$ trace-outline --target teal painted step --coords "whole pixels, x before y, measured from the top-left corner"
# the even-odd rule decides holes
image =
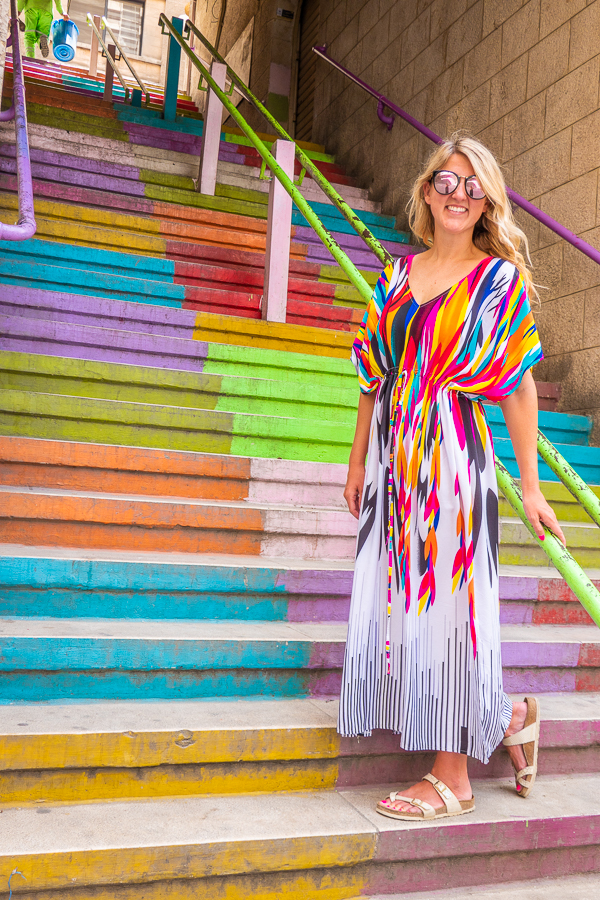
[[[353,573],[351,569],[327,570],[291,570],[268,567],[156,563],[135,563],[123,561],[18,557],[0,557],[0,616],[9,616],[169,619],[232,619],[275,621],[346,620]]]
[[[128,277],[115,275],[106,271],[85,270],[81,267],[70,268],[66,265],[49,265],[31,260],[8,257],[3,254],[0,258],[0,284],[33,287],[44,290],[57,291],[63,290],[75,294],[181,308],[185,297],[185,286],[170,283],[165,280],[149,280],[142,277]],[[62,245],[70,249],[70,245]]]
[[[75,245],[38,239],[22,242],[0,241],[0,258],[7,262],[12,259],[22,261],[27,265],[43,263],[47,265],[61,266],[86,272],[106,272],[113,276],[119,276],[144,278],[154,282],[164,282],[172,285],[175,272],[175,264],[172,260],[159,257],[128,253],[82,245]],[[5,264],[1,268],[4,274]]]
[[[319,694],[331,694],[339,691],[338,682],[326,691],[310,690],[314,681],[318,682],[320,673],[304,669],[287,671],[283,669],[265,669],[261,670],[233,669],[218,671],[192,669],[183,671],[170,669],[153,672],[130,672],[108,671],[75,672],[34,671],[27,673],[0,673],[0,703],[16,703],[61,702],[72,700],[156,700],[222,699],[249,697],[263,699],[298,698]]]

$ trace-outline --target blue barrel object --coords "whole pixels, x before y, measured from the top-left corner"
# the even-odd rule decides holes
[[[73,60],[77,46],[78,26],[71,20],[67,21],[61,18],[53,21],[51,31],[54,57],[61,62],[69,62]]]

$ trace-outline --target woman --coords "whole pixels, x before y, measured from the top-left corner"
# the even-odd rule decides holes
[[[486,762],[502,738],[510,739],[508,748],[516,773],[517,792],[527,797],[535,778],[540,713],[535,697],[513,704],[503,690],[500,648],[498,570],[498,504],[492,440],[481,399],[500,403],[519,465],[526,515],[543,541],[545,525],[565,542],[556,518],[540,491],[537,469],[537,394],[530,368],[543,357],[526,292],[534,290],[520,247],[528,248],[526,238],[514,222],[502,175],[492,154],[476,139],[456,136],[435,150],[414,187],[409,205],[410,227],[429,249],[389,265],[379,279],[354,344],[353,357],[362,390],[345,494],[351,513],[359,519],[356,562],[338,726],[341,735],[369,735],[374,728],[388,728],[401,735],[401,745],[406,751],[437,750],[433,771],[416,785],[377,804],[378,812],[398,819],[420,819],[462,814],[475,808],[467,771],[467,755]]]

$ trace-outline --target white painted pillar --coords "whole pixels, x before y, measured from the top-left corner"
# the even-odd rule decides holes
[[[292,199],[277,178],[273,175],[270,186],[268,209],[268,219],[265,266],[264,292],[262,306],[262,318],[274,322],[286,322],[286,316],[289,268],[292,206]],[[281,140],[275,142],[271,151],[279,165],[292,181],[294,176],[295,146],[294,142]]]
[[[223,106],[217,96],[209,88],[206,100],[205,108],[203,133],[197,191],[211,196],[215,195]],[[227,65],[213,61],[211,65],[211,75],[218,86],[224,91],[225,88]]]
[[[99,48],[98,38],[95,32],[91,29],[90,61],[89,59],[89,75],[95,78],[97,74],[98,56],[98,46]],[[101,22],[101,16],[93,16],[93,20],[96,27],[100,32]]]

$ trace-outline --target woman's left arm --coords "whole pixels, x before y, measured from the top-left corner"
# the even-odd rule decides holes
[[[539,483],[537,452],[538,409],[536,385],[529,369],[523,377],[520,385],[515,391],[503,400],[500,404],[513,446],[520,474],[524,508],[528,519],[533,526],[539,538],[544,539],[543,523],[566,545],[566,541],[555,514],[543,496]]]

